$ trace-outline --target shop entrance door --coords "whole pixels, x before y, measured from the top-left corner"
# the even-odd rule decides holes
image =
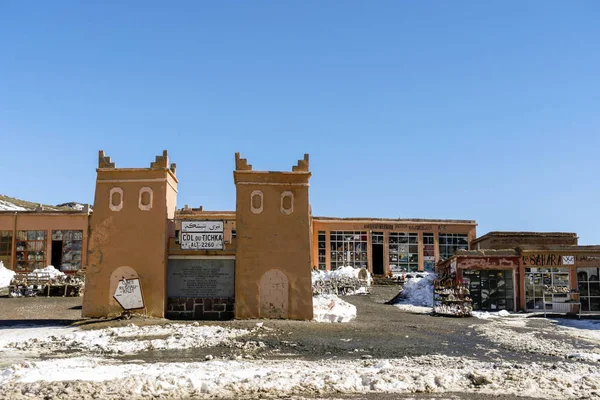
[[[473,271],[463,270],[463,280],[468,281],[474,310],[495,311],[505,310],[514,311],[513,270],[477,270]]]
[[[374,232],[372,235],[372,270],[374,275],[384,275],[384,255],[383,232]]]

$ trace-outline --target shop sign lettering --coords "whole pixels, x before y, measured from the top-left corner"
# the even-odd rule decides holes
[[[434,229],[431,225],[418,225],[396,224],[382,224],[378,223],[376,224],[364,224],[363,229],[378,230],[397,230],[420,231],[426,231]]]
[[[596,256],[577,256],[575,257],[575,261],[578,267],[595,267],[600,266],[600,255]]]
[[[224,232],[223,221],[182,221],[182,225],[181,230],[183,232]]]
[[[575,264],[575,256],[565,256],[554,254],[531,254],[527,255],[522,255],[522,262],[524,266],[550,266],[571,265]]]

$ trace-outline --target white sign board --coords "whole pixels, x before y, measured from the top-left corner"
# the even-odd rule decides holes
[[[224,225],[223,221],[182,221],[182,226],[180,236],[181,250],[223,250],[224,246]]]
[[[216,233],[191,233],[181,232],[180,237],[181,249],[186,250],[223,250],[224,246],[223,241],[224,234],[222,232]]]
[[[123,309],[127,310],[131,310],[144,308],[144,303],[142,295],[140,280],[136,278],[137,279],[124,279],[119,281],[114,296],[115,300],[120,304]]]
[[[216,232],[224,232],[224,226],[223,221],[182,221],[182,225],[181,230],[183,232],[201,232],[205,233]]]
[[[563,256],[563,265],[575,265],[575,257],[573,256]]]

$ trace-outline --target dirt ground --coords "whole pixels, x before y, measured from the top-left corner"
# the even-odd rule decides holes
[[[384,303],[396,295],[399,289],[394,286],[374,286],[370,295],[348,296],[343,299],[357,306],[357,319],[349,323],[339,324],[318,323],[307,321],[257,320],[200,322],[207,325],[217,325],[234,328],[252,328],[261,322],[266,329],[257,330],[241,339],[246,344],[242,347],[223,346],[177,351],[154,351],[135,355],[136,359],[143,359],[148,362],[179,362],[203,360],[207,356],[232,359],[237,358],[256,359],[351,360],[373,358],[396,358],[438,354],[457,356],[475,357],[482,361],[500,362],[505,361],[545,361],[556,362],[556,357],[523,353],[500,349],[475,332],[474,327],[488,322],[474,318],[458,318],[436,317],[405,312]],[[111,326],[180,323],[190,323],[169,320],[137,317],[127,320],[81,320],[81,298],[43,298],[0,298],[0,326],[59,324],[75,324],[84,329],[93,329]],[[440,396],[421,394],[405,395],[376,393],[363,395],[318,397],[330,399],[362,399],[429,398],[474,399],[478,396],[457,393]],[[513,399],[511,396],[488,396],[500,399]]]

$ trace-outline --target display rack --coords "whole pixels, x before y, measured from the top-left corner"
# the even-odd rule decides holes
[[[450,279],[444,280],[437,280],[434,282],[433,305],[433,310],[435,314],[439,315],[460,317],[471,316],[472,314],[472,301],[470,297],[470,293],[467,285],[455,281]]]
[[[545,286],[543,292],[543,299],[544,317],[546,317],[547,313],[562,313],[566,314],[573,313],[577,313],[579,319],[581,316],[581,305],[579,293],[573,289],[569,289],[568,287],[556,286]],[[577,311],[573,311],[575,307]]]

